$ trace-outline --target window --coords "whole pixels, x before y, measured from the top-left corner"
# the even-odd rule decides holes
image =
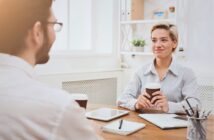
[[[54,12],[58,20],[63,22],[63,27],[62,31],[56,34],[57,38],[51,53],[61,52],[78,53],[95,53],[93,54],[102,53],[112,53],[115,45],[114,40],[115,33],[113,25],[118,25],[113,22],[118,22],[114,18],[114,0],[60,0],[54,2],[53,6]]]
[[[69,50],[73,51],[74,50],[78,50],[82,51],[87,50],[92,50],[92,19],[92,0],[70,0],[69,8],[69,22],[70,20],[69,27],[69,39],[70,43]]]

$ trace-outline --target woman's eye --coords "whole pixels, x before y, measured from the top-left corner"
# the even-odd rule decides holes
[[[157,42],[155,41],[157,40],[152,40],[153,43]]]
[[[165,39],[160,40],[163,42],[167,42],[169,40]]]

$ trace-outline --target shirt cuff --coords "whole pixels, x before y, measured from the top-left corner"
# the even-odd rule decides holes
[[[169,113],[183,113],[184,111],[182,107],[182,104],[180,103],[168,102],[169,108],[168,114]]]
[[[127,101],[118,101],[118,105],[122,107],[127,108],[131,110],[135,110],[135,105],[137,101],[136,99],[130,99]]]
[[[137,101],[136,99],[133,99],[128,102],[128,103],[131,110],[136,110],[135,105]]]

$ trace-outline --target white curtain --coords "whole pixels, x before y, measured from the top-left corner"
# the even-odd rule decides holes
[[[213,0],[178,0],[177,7],[178,7],[177,12],[178,10],[177,19],[178,27],[181,34],[180,35],[180,41],[181,41],[180,45],[184,47],[184,50],[186,54],[187,60],[187,64],[191,66],[197,74],[198,75],[204,77],[212,77],[213,82],[214,74],[214,20],[214,4]]]

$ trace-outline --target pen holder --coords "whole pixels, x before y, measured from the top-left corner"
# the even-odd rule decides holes
[[[203,117],[205,118],[188,117],[187,135],[187,139],[190,140],[206,140],[206,122],[207,118]]]

